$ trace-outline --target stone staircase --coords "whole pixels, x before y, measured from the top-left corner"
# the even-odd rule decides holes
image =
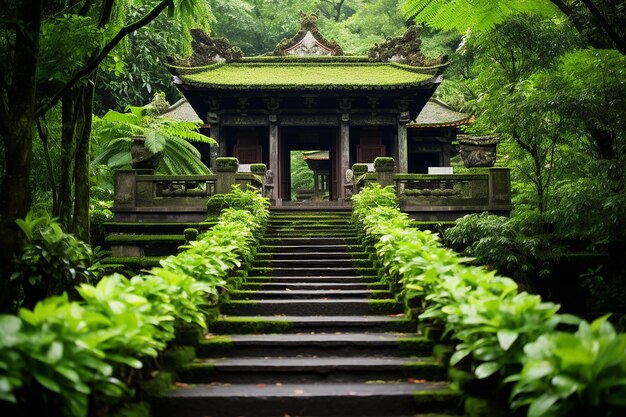
[[[396,302],[386,286],[381,283],[350,222],[350,213],[332,212],[274,212],[262,245],[245,284],[231,295],[231,300],[221,306],[222,317],[210,324],[210,332],[197,348],[197,360],[179,372],[178,387],[156,401],[152,414],[159,417],[280,416],[448,416],[458,411],[461,398],[448,388],[445,368],[430,356],[433,346],[426,339],[415,335],[416,323],[404,318],[402,305]]]

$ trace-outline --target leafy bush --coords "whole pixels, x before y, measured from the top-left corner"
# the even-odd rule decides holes
[[[192,323],[206,328],[204,307],[217,303],[220,291],[231,271],[255,255],[255,234],[264,229],[268,216],[266,199],[237,190],[238,196],[251,202],[250,210],[225,209],[216,226],[190,244],[188,251],[162,260],[162,267],[130,279],[118,274],[103,277],[95,286],[83,282],[76,291],[81,301],[70,301],[67,294],[42,300],[32,310],[22,309],[19,316],[1,315],[0,322],[0,411],[15,414],[16,410],[25,415],[31,415],[45,409],[67,416],[84,417],[95,404],[112,401],[130,393],[129,385],[136,381],[132,369],[141,369],[148,358],[154,357],[174,338],[177,323]],[[37,221],[30,218],[22,223],[28,236],[36,236],[41,227],[45,237],[50,232],[54,237],[60,232],[58,226],[49,226],[50,218]],[[47,279],[47,269],[41,269],[41,280]]]
[[[550,265],[564,255],[565,250],[559,243],[550,237],[539,233],[538,227],[543,221],[532,211],[511,219],[486,212],[465,216],[457,221],[455,226],[446,230],[445,235],[446,241],[451,247],[467,256],[477,258],[480,262],[505,274],[513,276],[516,280],[532,287],[531,276],[545,276],[550,274]]]
[[[248,187],[244,192],[238,184],[233,185],[232,192],[225,194],[217,194],[209,198],[207,205],[207,210],[209,215],[219,215],[223,210],[228,208],[248,211],[256,216],[260,216],[263,223],[269,218],[269,211],[266,209],[270,206],[269,199],[259,196],[258,190],[253,187]]]
[[[626,334],[617,334],[611,324],[606,320],[608,316],[604,316],[591,323],[584,321],[580,322],[577,333],[561,332],[553,332],[542,335],[536,341],[525,346],[524,351],[525,355],[523,368],[520,372],[509,377],[506,381],[515,382],[512,393],[512,406],[517,407],[528,406],[528,417],[588,416],[623,416],[626,408],[626,355]]]
[[[455,364],[468,357],[478,380],[496,375],[509,382],[518,382],[513,389],[514,406],[519,407],[530,404],[529,416],[563,416],[579,407],[586,412],[580,415],[599,415],[600,410],[623,406],[626,369],[624,335],[617,335],[611,326],[603,320],[589,326],[582,322],[576,335],[555,331],[560,324],[577,324],[582,321],[577,317],[558,314],[559,305],[542,301],[541,297],[518,291],[518,285],[509,278],[497,276],[495,272],[463,264],[472,258],[460,258],[452,251],[442,247],[435,235],[411,229],[411,222],[406,215],[388,204],[389,196],[381,188],[369,190],[362,200],[355,199],[354,214],[357,222],[364,230],[366,243],[374,245],[385,273],[401,284],[401,295],[412,308],[419,302],[422,310],[421,319],[444,327],[452,340],[459,342],[451,358],[451,364]],[[478,234],[487,222],[471,225]],[[386,207],[376,207],[377,194]],[[489,222],[493,220],[498,225],[502,221],[485,216]]]
[[[98,269],[94,254],[89,246],[72,235],[65,233],[55,219],[51,217],[46,213],[38,215],[29,212],[24,220],[20,219],[16,222],[23,232],[23,237],[19,254],[13,259],[14,271],[11,278],[19,281],[24,293],[24,305],[32,307],[38,301],[48,296],[61,294],[65,291],[71,292],[77,284],[91,282],[96,278]]]

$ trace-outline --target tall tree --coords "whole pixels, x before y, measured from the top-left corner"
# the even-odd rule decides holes
[[[145,1],[151,6],[147,13],[134,21],[119,25],[108,25],[121,3],[114,0],[57,1],[46,4],[45,10],[41,0],[21,0],[2,4],[6,18],[0,21],[3,47],[2,77],[0,81],[0,132],[4,147],[4,169],[0,191],[0,310],[11,310],[11,301],[16,298],[15,288],[10,285],[11,260],[17,246],[18,231],[14,221],[28,213],[30,196],[29,181],[32,158],[32,144],[35,122],[62,100],[65,141],[71,149],[64,149],[67,164],[72,166],[73,170],[62,175],[68,175],[75,188],[74,197],[78,202],[70,208],[63,207],[64,212],[73,213],[73,219],[67,222],[76,231],[88,234],[88,183],[89,140],[93,99],[93,87],[96,81],[98,67],[125,37],[146,25],[167,9],[172,14],[193,16],[200,2],[196,0],[177,0]],[[84,48],[72,49],[67,56],[56,56],[56,61],[76,68],[69,76],[63,72],[46,73],[47,78],[41,83],[44,66],[39,47],[41,35],[49,33],[44,31],[43,16],[58,22],[85,23],[75,26],[102,34],[102,44],[94,49],[90,43]],[[58,201],[72,192],[66,185]]]

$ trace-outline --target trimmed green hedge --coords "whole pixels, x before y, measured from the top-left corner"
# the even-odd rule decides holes
[[[625,413],[626,349],[626,335],[617,333],[604,316],[590,324],[575,316],[558,314],[559,306],[542,300],[539,296],[519,291],[517,284],[512,280],[480,267],[465,265],[469,258],[463,258],[441,245],[437,236],[429,232],[417,231],[408,216],[400,211],[393,189],[374,186],[353,197],[353,219],[362,230],[364,243],[375,248],[383,273],[392,288],[398,288],[407,306],[419,308],[421,321],[444,330],[448,341],[457,344],[449,364],[470,367],[476,378],[499,381],[500,394],[509,397],[511,408],[525,408],[529,417],[554,417],[567,415],[574,410],[580,410],[583,415],[617,416]],[[578,326],[576,333],[560,330]]]
[[[263,232],[269,216],[266,200],[248,191],[248,200],[257,202],[247,210],[227,209],[223,211],[216,226],[191,243],[186,251],[159,261],[160,266],[130,278],[115,274],[104,277],[95,285],[82,284],[77,289],[80,299],[76,301],[69,300],[67,294],[42,300],[32,310],[22,309],[18,315],[0,315],[0,410],[8,415],[35,415],[45,408],[50,414],[77,417],[86,417],[89,408],[93,410],[99,407],[113,411],[111,407],[132,392],[127,384],[137,384],[143,378],[140,372],[132,372],[127,368],[140,369],[175,339],[177,327],[190,324],[206,328],[206,314],[217,305],[220,295],[232,285],[229,278],[235,269],[251,261],[258,245],[257,237]]]

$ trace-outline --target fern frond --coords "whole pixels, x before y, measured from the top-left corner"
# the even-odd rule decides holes
[[[445,30],[453,30],[463,33],[470,29],[477,32],[488,31],[509,17],[516,14],[530,14],[546,16],[556,16],[561,12],[548,0],[407,0],[400,8],[407,19],[414,20],[418,23],[424,23],[432,27]]]

